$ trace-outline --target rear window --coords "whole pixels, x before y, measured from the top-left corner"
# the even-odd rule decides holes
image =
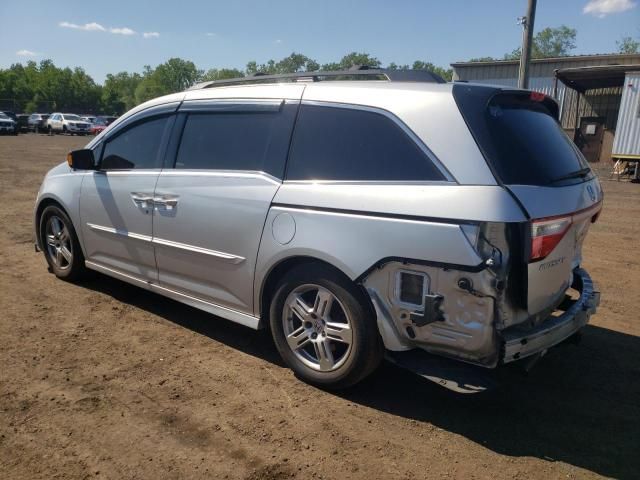
[[[501,93],[496,88],[456,85],[454,89],[454,96],[465,119],[480,148],[495,174],[502,183],[514,185],[558,185],[583,181],[589,175],[588,164],[578,149],[561,128],[557,120],[557,107],[553,102],[541,96],[533,96],[528,92]]]
[[[372,181],[444,180],[443,176],[427,156],[411,138],[391,119],[379,113],[349,108],[339,108],[331,106],[303,105],[297,121],[287,169],[287,179],[292,180]]]

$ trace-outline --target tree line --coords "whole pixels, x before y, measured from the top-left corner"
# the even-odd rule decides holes
[[[80,113],[100,113],[118,115],[145,101],[158,96],[183,90],[200,81],[217,80],[252,75],[257,73],[272,74],[326,70],[346,70],[358,64],[376,68],[429,70],[450,81],[452,77],[452,70],[421,60],[408,64],[399,65],[393,62],[383,66],[379,59],[367,53],[352,52],[345,55],[337,62],[322,64],[302,54],[295,52],[278,61],[270,60],[266,63],[248,62],[244,70],[228,68],[201,70],[193,62],[179,58],[172,58],[154,68],[146,65],[141,73],[121,72],[107,75],[103,85],[98,84],[81,67],[71,68],[56,67],[50,59],[39,62],[30,61],[25,64],[16,63],[5,69],[0,69],[0,108],[29,113],[33,112],[72,111]],[[569,55],[575,47],[576,30],[563,25],[557,28],[545,28],[535,35],[532,46],[533,58],[539,58]],[[637,53],[640,45],[630,37],[618,42],[618,50],[623,53]],[[506,54],[503,59],[517,59],[520,55],[520,48]],[[492,57],[481,57],[470,61],[497,60]]]
[[[172,58],[154,68],[146,65],[141,73],[125,71],[107,75],[103,85],[98,84],[80,66],[72,69],[56,67],[50,59],[39,62],[29,61],[25,65],[18,63],[12,65],[7,69],[0,69],[0,109],[28,112],[73,111],[83,113],[101,113],[118,115],[147,100],[163,95],[184,90],[197,82],[242,77],[258,73],[273,74],[347,69],[357,65],[365,65],[374,68],[383,68],[381,61],[367,53],[352,52],[344,56],[339,62],[321,64],[306,56],[295,52],[278,61],[272,60],[262,64],[250,60],[244,70],[228,68],[201,70],[191,61],[178,58]],[[434,72],[451,81],[452,70],[439,67],[429,62],[418,60],[411,65],[398,65],[391,62],[386,68],[399,69],[426,69]]]

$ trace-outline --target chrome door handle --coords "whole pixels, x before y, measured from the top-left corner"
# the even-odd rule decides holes
[[[158,196],[153,198],[154,205],[159,206],[164,206],[167,210],[171,210],[178,205],[178,196],[162,196]]]
[[[154,202],[154,198],[148,194],[143,193],[139,192],[131,192],[131,196],[136,206],[143,208],[147,208]]]

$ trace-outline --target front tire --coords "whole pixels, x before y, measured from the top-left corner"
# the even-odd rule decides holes
[[[374,313],[363,293],[347,278],[330,267],[322,265],[302,265],[290,271],[277,286],[270,308],[270,327],[275,344],[284,361],[298,377],[309,383],[325,388],[340,389],[356,384],[376,369],[383,357],[383,346],[377,330]]]
[[[45,208],[40,218],[39,225],[40,240],[45,258],[53,273],[59,278],[70,281],[77,280],[86,272],[85,261],[73,224],[65,212],[59,207],[53,205]]]

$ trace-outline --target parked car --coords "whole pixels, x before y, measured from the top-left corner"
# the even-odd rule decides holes
[[[29,131],[29,126],[28,121],[30,116],[27,114],[18,114],[16,119],[18,131],[24,133]]]
[[[106,129],[109,124],[113,122],[113,120],[108,120],[111,118],[116,119],[113,117],[96,117],[90,129],[92,134],[96,135],[100,133],[105,129]]]
[[[49,117],[49,114],[34,113],[29,116],[28,123],[29,130],[35,132],[35,133],[47,131],[48,127],[47,121]]]
[[[82,120],[77,114],[61,113],[53,113],[47,120],[48,129],[49,133],[56,133],[86,135],[90,133],[91,124]]]
[[[2,113],[9,117],[13,120],[17,122],[17,115],[12,111],[4,110]]]
[[[367,70],[358,75],[388,80],[295,82],[306,74],[211,82],[144,103],[119,118],[110,129],[46,174],[35,205],[35,237],[54,275],[67,280],[77,279],[87,269],[95,270],[252,328],[268,327],[282,357],[301,379],[333,389],[353,385],[374,370],[385,354],[400,363],[425,351],[488,368],[524,359],[531,361],[582,329],[599,303],[599,294],[581,264],[583,239],[602,208],[602,191],[598,180],[558,122],[558,104],[551,98],[535,92],[464,83],[450,84],[427,72]],[[347,74],[341,73],[313,74],[319,80]]]
[[[79,118],[81,118],[81,120],[85,121],[91,124],[93,124],[95,120],[98,117],[91,115],[83,115]]]
[[[17,123],[16,121],[5,113],[0,111],[0,134],[10,134],[17,135],[18,132]]]

